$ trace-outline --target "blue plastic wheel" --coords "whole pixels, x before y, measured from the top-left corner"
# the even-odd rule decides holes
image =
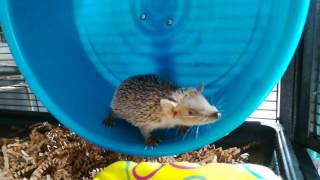
[[[284,73],[294,52],[302,33],[308,10],[309,0],[303,0],[177,0],[44,0],[0,0],[1,23],[14,57],[22,73],[34,92],[53,115],[67,127],[90,142],[111,150],[135,155],[150,156],[173,155],[196,149],[220,139],[240,125],[259,105]],[[114,90],[122,80],[130,76],[145,73],[155,73],[184,87],[197,86],[202,80],[205,84],[205,96],[223,111],[222,119],[212,124],[193,129],[185,138],[178,136],[174,130],[156,132],[164,141],[155,149],[145,149],[144,141],[138,130],[123,121],[116,122],[115,127],[109,129],[104,127],[101,122],[106,117]]]

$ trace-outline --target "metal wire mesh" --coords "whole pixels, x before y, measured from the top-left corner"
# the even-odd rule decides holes
[[[6,43],[6,40],[5,40],[1,26],[0,27],[0,42],[5,43]]]
[[[272,91],[269,95],[265,100],[257,109],[248,119],[249,120],[277,120],[279,116],[280,104],[280,83],[274,87]]]
[[[312,105],[311,110],[315,116],[311,117],[311,124],[309,129],[312,136],[320,140],[320,64],[319,60],[315,70],[316,74],[314,82],[315,84],[313,87],[313,92],[315,92],[315,97],[313,101],[313,107]]]
[[[46,112],[47,110],[30,90],[28,86],[25,82],[22,75],[20,75],[9,49],[2,32],[0,26],[0,109],[16,110],[27,111]],[[280,87],[281,86],[277,85],[266,99],[260,106],[248,119],[251,120],[276,120],[278,116],[279,108],[279,99]]]
[[[46,109],[30,90],[28,86],[25,82],[16,65],[14,62],[7,43],[6,42],[0,27],[0,109],[12,110],[31,111],[43,112],[47,110]]]
[[[317,139],[320,140],[320,62],[318,59],[316,68],[315,70],[316,74],[314,82],[315,85],[313,86],[314,88],[313,92],[315,92],[315,98],[313,101],[313,109],[312,109],[314,116],[312,117],[313,119],[311,122],[311,126],[310,130],[312,135]],[[320,8],[320,7],[318,7],[319,10]],[[320,2],[319,5],[320,6]]]

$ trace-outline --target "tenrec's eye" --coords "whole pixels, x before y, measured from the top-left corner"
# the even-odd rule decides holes
[[[191,115],[195,115],[196,114],[195,110],[192,110],[192,109],[188,111],[188,114]]]

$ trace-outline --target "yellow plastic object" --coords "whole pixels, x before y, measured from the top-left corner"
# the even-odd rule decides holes
[[[241,180],[274,179],[278,179],[278,177],[269,169],[265,167],[257,165],[247,164],[242,164],[236,165],[220,163],[213,163],[202,166],[195,163],[181,162],[168,163],[164,164],[159,163],[147,162],[138,163],[127,161],[119,161],[112,164],[107,167],[93,179],[95,180],[172,180],[170,179],[179,180],[209,180],[213,179],[224,180]]]

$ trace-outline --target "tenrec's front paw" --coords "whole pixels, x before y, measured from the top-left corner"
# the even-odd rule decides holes
[[[189,131],[190,127],[184,126],[179,126],[178,128],[179,134],[180,132],[183,136],[184,135]]]
[[[158,146],[160,142],[159,139],[156,138],[152,136],[148,138],[146,143],[147,147],[153,147]]]

